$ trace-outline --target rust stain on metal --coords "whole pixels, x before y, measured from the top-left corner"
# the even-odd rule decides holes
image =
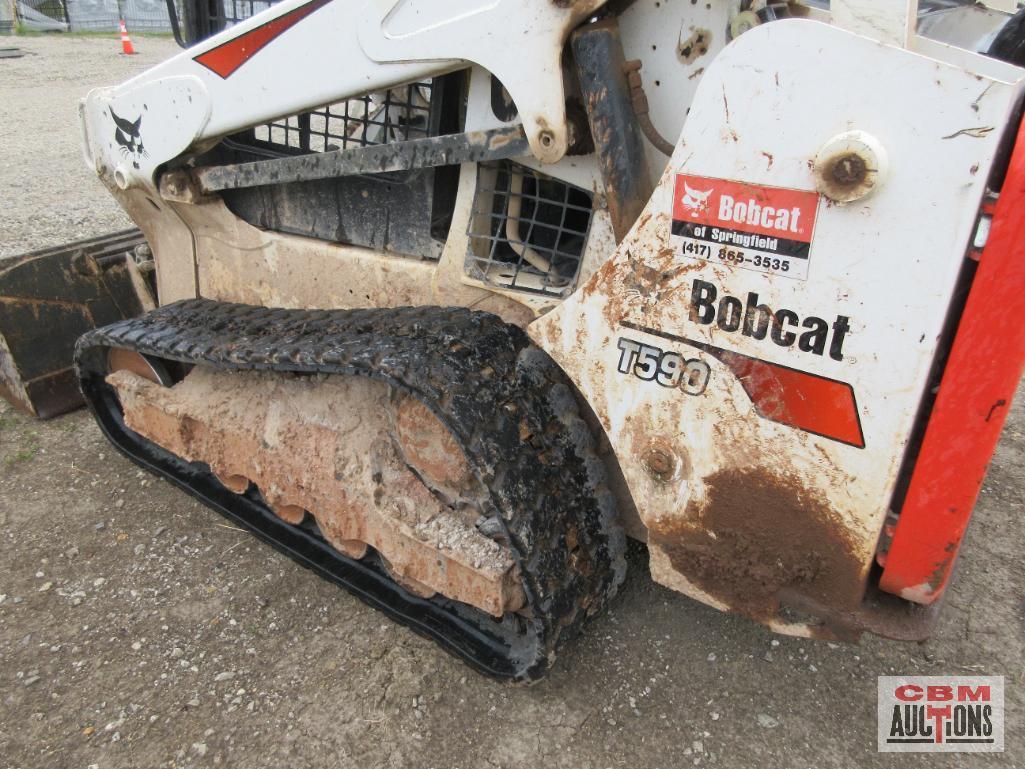
[[[835,156],[829,165],[829,174],[834,182],[844,188],[860,185],[864,180],[868,172],[866,161],[862,156],[853,152]]]
[[[877,160],[874,155],[867,151],[858,149],[840,151],[824,157],[818,157],[812,160],[812,170],[815,175],[817,188],[826,198],[827,207],[838,203],[851,202],[867,195],[879,181],[879,170]]]
[[[691,64],[698,58],[708,53],[710,42],[712,38],[711,32],[706,29],[695,29],[689,37],[685,39],[681,39],[677,48],[677,52],[680,59],[684,64]]]
[[[481,131],[471,133],[471,143],[475,145],[482,145],[486,143],[489,149],[493,150],[497,150],[515,141],[522,139],[523,135],[522,131],[517,130],[495,135],[487,142],[488,133]]]
[[[644,451],[642,461],[646,469],[653,479],[666,483],[672,481],[678,474],[678,467],[679,463],[675,453],[668,443],[661,441],[656,441]]]
[[[791,592],[828,606],[852,609],[861,601],[863,590],[861,559],[856,554],[852,537],[830,506],[793,477],[776,475],[765,469],[724,469],[705,479],[706,496],[703,502],[692,503],[685,518],[650,530],[650,540],[666,553],[674,569],[702,590],[722,601],[734,610],[760,620],[772,619],[779,611],[781,590]]]

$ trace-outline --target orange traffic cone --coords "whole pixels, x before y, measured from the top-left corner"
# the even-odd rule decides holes
[[[124,19],[120,19],[120,31],[122,47],[124,55],[135,55],[136,53],[130,39]]]

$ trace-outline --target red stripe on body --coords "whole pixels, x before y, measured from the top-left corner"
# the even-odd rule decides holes
[[[727,351],[717,351],[713,348],[708,351],[723,362],[736,375],[759,415],[765,418],[863,449],[865,442],[853,389],[849,384]]]
[[[215,47],[195,57],[194,61],[206,67],[223,78],[227,78],[270,42],[300,21],[332,0],[309,0],[311,1]]]
[[[706,352],[727,366],[740,382],[759,416],[859,448],[866,447],[853,386],[847,383],[730,351],[699,341],[686,338],[626,321],[620,321],[624,327],[688,345]]]

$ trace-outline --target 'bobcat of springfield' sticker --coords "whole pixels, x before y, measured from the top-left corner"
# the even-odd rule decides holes
[[[670,242],[684,256],[720,264],[803,280],[807,279],[812,237],[819,200],[818,192],[747,184],[736,181],[677,174],[674,187],[673,212]]]

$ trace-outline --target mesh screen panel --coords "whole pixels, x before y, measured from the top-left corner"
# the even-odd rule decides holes
[[[571,291],[577,277],[591,219],[592,201],[588,192],[509,161],[479,164],[477,189],[468,231],[470,274],[488,284],[546,295],[563,296]]]
[[[435,135],[432,104],[432,82],[424,81],[369,94],[255,127],[249,138],[252,145],[268,149],[279,148],[303,152],[320,152],[423,138]]]

